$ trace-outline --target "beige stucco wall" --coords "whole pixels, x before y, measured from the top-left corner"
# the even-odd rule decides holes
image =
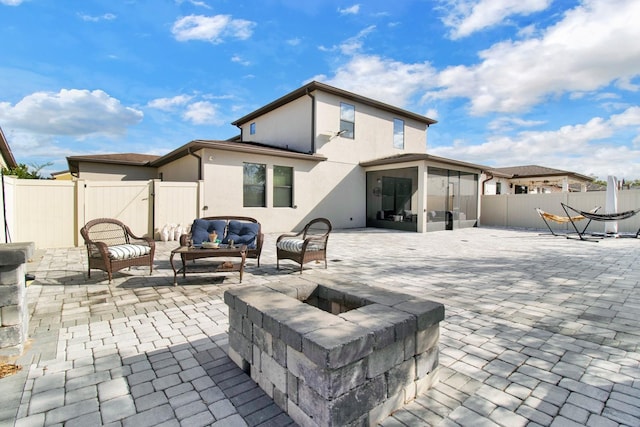
[[[188,155],[183,157],[182,157],[177,160],[158,168],[158,177],[162,176],[163,181],[186,182],[195,182],[199,180],[198,169],[198,158],[192,155]],[[195,154],[203,158],[203,165],[206,154],[205,150],[200,150]]]
[[[243,141],[258,142],[296,151],[306,153],[310,152],[312,148],[311,139],[311,118],[312,100],[309,96],[304,96],[245,124],[241,128]],[[250,124],[255,122],[256,134],[250,135]]]
[[[205,150],[203,194],[205,199],[199,216],[238,215],[254,217],[260,221],[265,232],[285,232],[299,229],[313,217],[328,217],[336,228],[364,227],[365,221],[364,170],[359,166],[327,161],[321,162],[311,161],[215,150]],[[266,207],[243,207],[243,162],[266,164]],[[274,165],[294,167],[294,189],[293,202],[295,207],[287,208],[273,208],[273,169]]]
[[[158,176],[156,168],[137,166],[132,166],[113,164],[86,162],[80,162],[79,165],[80,174],[79,178],[84,180],[97,181],[121,181],[144,180],[154,179]]]
[[[318,135],[316,146],[318,153],[330,158],[336,158],[342,161],[355,164],[364,161],[405,153],[426,153],[426,125],[410,119],[398,116],[388,112],[376,109],[364,104],[343,99],[334,95],[322,92],[316,92],[317,106],[317,122],[316,131]],[[340,136],[332,137],[340,128],[340,105],[341,101],[355,106],[355,132],[354,139],[345,138]],[[393,118],[403,119],[405,123],[404,149],[393,148]]]

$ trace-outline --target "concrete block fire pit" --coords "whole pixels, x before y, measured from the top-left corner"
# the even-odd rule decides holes
[[[437,381],[438,363],[439,322],[444,319],[444,305],[394,291],[361,285],[330,282],[313,284],[302,281],[295,284],[273,284],[266,286],[246,286],[226,291],[224,297],[229,309],[229,356],[300,426],[349,426],[374,425],[430,387]]]

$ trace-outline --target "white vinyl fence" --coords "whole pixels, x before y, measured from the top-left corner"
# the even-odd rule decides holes
[[[544,223],[535,210],[535,208],[539,208],[546,212],[561,216],[567,216],[562,207],[561,202],[577,209],[587,211],[598,206],[602,207],[597,213],[605,213],[606,197],[606,191],[593,192],[507,195],[486,195],[481,197],[480,226],[494,226],[498,227],[548,230]],[[640,190],[635,189],[631,190],[622,190],[618,192],[618,204],[617,213],[640,208]],[[640,214],[631,218],[618,222],[618,232],[636,233],[640,227]],[[570,223],[559,224],[549,221],[550,226],[557,231],[574,231]],[[604,223],[592,221],[587,230],[589,232],[604,232]],[[577,213],[569,211],[571,216]]]
[[[118,219],[128,225],[136,235],[152,236],[159,241],[159,233],[163,226],[169,224],[188,226],[202,212],[203,182],[162,182],[158,180],[140,181],[63,181],[18,179],[4,175],[0,196],[2,207],[0,218],[3,222],[4,232],[0,234],[0,243],[13,242],[35,242],[36,248],[53,248],[79,246],[84,244],[79,232],[84,224],[94,218],[109,217]],[[601,205],[604,213],[606,191],[598,192],[482,196],[479,225],[484,226],[546,230],[545,225],[535,211],[536,207],[553,214],[566,216],[559,203],[563,202],[578,209],[588,210]],[[618,193],[618,212],[640,208],[640,190],[623,190]],[[640,214],[618,223],[619,232],[636,232],[640,227]],[[588,231],[604,232],[604,223],[592,222]],[[559,231],[572,231],[569,224],[561,225],[549,222],[553,229]]]
[[[50,248],[78,246],[84,244],[79,231],[85,223],[92,219],[104,217],[115,218],[127,224],[135,235],[152,236],[157,239],[160,229],[166,224],[190,225],[194,218],[198,217],[201,197],[201,183],[183,182],[162,182],[158,180],[140,181],[64,181],[17,179],[4,175],[1,196],[3,209],[0,215],[5,229],[0,238],[1,243],[34,241],[37,248]]]

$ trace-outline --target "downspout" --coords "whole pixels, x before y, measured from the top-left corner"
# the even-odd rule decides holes
[[[191,147],[190,146],[187,150],[187,153],[192,156],[196,157],[198,160],[198,181],[201,181],[202,179],[202,158],[203,157],[199,156],[191,151]]]
[[[316,153],[315,139],[316,129],[315,117],[316,103],[316,99],[314,95],[310,91],[307,87],[306,94],[312,99],[311,114],[311,153],[314,154]]]
[[[487,177],[486,179],[482,181],[482,195],[485,195],[485,186],[486,182],[487,182],[493,179],[494,177],[492,174],[487,172]]]

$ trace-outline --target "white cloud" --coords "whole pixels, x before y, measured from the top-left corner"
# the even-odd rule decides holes
[[[186,2],[198,7],[202,7],[207,9],[211,9],[211,8],[208,4],[203,1],[191,0],[176,0],[176,4],[180,5],[186,1]]]
[[[594,117],[585,123],[564,126],[556,130],[544,131],[522,131],[513,136],[501,136],[489,137],[486,142],[476,145],[466,145],[462,140],[450,147],[430,147],[429,152],[435,155],[495,166],[510,166],[526,164],[539,164],[560,169],[576,171],[588,175],[605,176],[610,173],[620,176],[635,177],[640,176],[640,147],[632,148],[624,144],[616,144],[611,141],[616,139],[618,134],[630,131],[640,132],[640,106],[635,106],[608,118]]]
[[[355,4],[355,5],[345,8],[339,8],[338,11],[341,15],[346,15],[351,14],[355,15],[359,13],[360,9],[360,4]]]
[[[435,77],[436,73],[432,66],[428,63],[407,64],[373,55],[354,55],[348,63],[337,69],[332,79],[321,74],[312,79],[324,81],[329,84],[397,106],[406,107],[411,96],[417,92],[428,88]]]
[[[164,111],[172,111],[177,107],[182,106],[188,103],[193,97],[188,95],[179,95],[169,98],[159,98],[149,101],[148,106],[152,108],[158,109]]]
[[[81,13],[78,13],[78,15],[83,21],[92,22],[96,22],[104,20],[108,21],[117,19],[117,16],[111,13],[106,13],[102,15],[98,16],[94,16]]]
[[[6,5],[9,6],[16,6],[20,5],[23,1],[24,0],[0,0],[0,4]]]
[[[57,93],[45,92],[37,92],[27,96],[14,105],[6,102],[0,104],[0,121],[6,124],[7,128],[15,128],[46,135],[64,135],[82,138],[91,135],[121,135],[125,133],[127,127],[138,124],[143,119],[143,112],[123,105],[119,101],[100,90],[94,90],[64,89]]]
[[[286,43],[291,46],[296,46],[300,45],[300,44],[302,40],[299,38],[292,38],[294,39],[290,39],[286,40]]]
[[[322,46],[318,47],[322,51],[328,52],[339,51],[345,55],[353,55],[359,52],[363,46],[364,40],[369,34],[376,30],[376,25],[372,25],[367,27],[362,30],[356,35],[347,39],[338,45],[329,48]]]
[[[523,111],[551,97],[578,92],[599,90],[614,82],[628,90],[638,90],[628,82],[640,74],[640,44],[635,42],[640,39],[640,26],[629,16],[640,16],[640,2],[633,0],[590,0],[565,14],[563,20],[546,30],[541,37],[518,42],[508,41],[496,44],[480,53],[481,63],[471,66],[453,66],[442,71],[437,81],[441,89],[430,92],[425,99],[435,99],[461,97],[470,99],[472,114],[482,114],[493,111],[509,113]]]
[[[450,35],[451,38],[456,39],[466,37],[478,31],[503,23],[506,18],[513,15],[526,15],[544,10],[551,4],[552,0],[444,0],[442,9],[446,9],[448,13],[442,19],[443,23],[447,26],[452,28]]]
[[[196,125],[220,125],[224,123],[224,120],[220,119],[218,116],[217,106],[207,101],[200,101],[189,105],[186,110],[183,116],[185,120],[187,120]]]
[[[515,128],[532,127],[541,125],[545,123],[544,121],[526,120],[520,118],[514,117],[501,117],[492,121],[488,124],[487,128],[493,131],[499,131],[504,132],[509,131]]]
[[[179,19],[173,24],[172,32],[177,41],[199,40],[208,41],[217,44],[222,43],[225,38],[233,38],[243,40],[248,39],[252,34],[256,24],[251,21],[240,19],[234,19],[229,15],[218,15],[212,16],[194,15],[190,15]]]
[[[248,66],[251,65],[251,62],[242,58],[242,57],[238,55],[234,55],[231,57],[231,61],[235,63],[237,63],[244,66]]]

